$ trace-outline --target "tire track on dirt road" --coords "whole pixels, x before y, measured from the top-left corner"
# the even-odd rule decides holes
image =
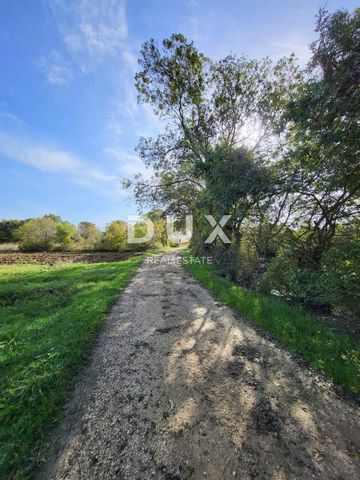
[[[355,405],[338,397],[331,384],[301,365],[287,352],[225,306],[214,300],[180,265],[165,263],[169,255],[158,255],[159,264],[144,263],[114,305],[94,348],[89,366],[83,372],[72,397],[66,406],[64,420],[50,439],[48,457],[35,478],[42,479],[124,479],[128,480],[165,479],[266,479],[357,479],[360,466],[360,415]]]

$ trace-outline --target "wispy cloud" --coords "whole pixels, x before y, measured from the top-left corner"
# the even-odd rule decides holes
[[[270,42],[270,47],[273,53],[274,58],[275,57],[289,56],[293,52],[301,64],[304,64],[308,62],[311,56],[311,51],[309,46],[306,40],[299,40],[290,38],[283,40]]]
[[[191,9],[194,8],[198,8],[199,6],[199,1],[197,0],[185,0],[185,6]]]
[[[114,145],[106,148],[104,150],[105,155],[111,159],[116,161],[117,165],[116,169],[123,177],[132,176],[140,172],[146,175],[146,174],[150,175],[150,172],[146,170],[144,165],[141,159],[135,154],[130,153],[125,149],[119,145]]]
[[[79,75],[88,73],[95,70],[101,66],[103,78],[107,78],[112,85],[108,98],[104,106],[104,121],[98,131],[98,141],[101,145],[101,152],[109,161],[118,177],[129,176],[146,169],[138,156],[124,148],[123,144],[129,145],[129,136],[154,134],[158,129],[157,119],[148,106],[138,105],[134,85],[134,75],[137,68],[137,58],[128,36],[125,0],[79,0],[75,2],[71,0],[44,0],[49,7],[61,40],[61,47],[40,59],[38,64],[49,82],[56,86],[67,86]],[[82,175],[77,175],[77,182],[83,184],[90,181]],[[103,72],[106,65],[108,67],[106,73]]]
[[[141,136],[150,136],[157,135],[161,131],[163,124],[159,117],[153,112],[152,107],[146,104],[139,104],[137,100],[137,93],[134,86],[133,73],[131,70],[126,72],[123,71],[119,73],[118,90],[114,95],[109,104],[105,113],[105,127],[113,138],[119,139],[120,135],[126,135],[130,132],[138,137]]]
[[[105,172],[74,154],[65,150],[42,143],[34,143],[24,138],[9,134],[4,132],[0,132],[0,154],[17,161],[24,163],[42,171],[53,173],[62,174],[70,181],[90,188],[107,196],[124,195],[124,192],[120,189],[120,176]]]
[[[104,0],[100,2],[96,0],[84,0],[81,2],[62,2],[61,9],[66,8],[67,12],[70,12],[72,19],[62,27],[62,34],[64,43],[71,54],[79,58],[82,62],[84,67],[91,68],[94,63],[96,64],[106,56],[115,53],[121,49],[123,40],[127,37],[127,27],[125,5],[124,0]]]
[[[42,57],[36,62],[45,75],[49,83],[59,86],[65,86],[69,84],[73,77],[73,74],[69,62],[67,62],[59,52],[53,51],[46,57]]]
[[[103,64],[105,60],[108,67],[107,78],[112,80],[113,90],[110,98],[105,106],[103,132],[98,135],[105,139],[106,147],[102,150],[122,148],[121,142],[128,135],[153,135],[159,132],[159,121],[148,106],[138,104],[136,91],[134,85],[134,75],[138,66],[134,49],[128,37],[125,0],[79,0],[75,2],[71,0],[44,0],[48,5],[56,23],[62,44],[61,52],[52,52],[46,57],[41,58],[39,64],[46,76],[48,81],[57,86],[67,86],[76,75],[87,73]],[[130,163],[136,163],[138,169],[144,170],[144,165],[133,157],[129,157],[126,170],[133,173],[135,167],[130,167]]]
[[[127,36],[127,28],[125,0],[81,0],[77,1],[69,0],[46,0],[57,26],[62,45],[61,52],[55,50],[46,56],[41,57],[38,63],[50,83],[60,86],[68,85],[72,78],[80,73],[86,73],[96,68],[110,55],[123,51],[127,52],[124,42]]]
[[[199,21],[197,17],[193,15],[192,15],[188,17],[188,24],[186,29],[188,32],[189,37],[194,41],[198,41],[200,37],[200,30],[199,25],[200,27]]]
[[[15,122],[16,124],[21,125],[22,122],[21,121],[16,115],[10,112],[6,111],[0,111],[0,117],[4,118],[5,119],[12,121],[10,122]]]
[[[135,72],[138,66],[137,57],[129,50],[125,48],[122,52],[121,56],[125,63],[132,68],[134,72]]]

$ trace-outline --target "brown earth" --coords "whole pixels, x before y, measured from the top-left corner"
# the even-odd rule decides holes
[[[49,441],[48,454],[35,478],[40,479],[96,480],[113,479],[135,480],[160,479],[168,480],[203,479],[224,480],[236,478],[245,479],[359,479],[360,464],[360,413],[355,404],[340,398],[331,384],[304,366],[260,331],[215,300],[179,265],[168,263],[153,264],[145,262],[115,304],[93,351],[91,362],[81,376],[72,398],[66,406],[64,420]],[[164,262],[170,255],[161,255],[156,257]]]
[[[11,252],[1,253],[0,251],[0,264],[49,264],[51,265],[59,263],[86,263],[113,262],[123,260],[133,256],[137,252],[41,252],[31,253]]]

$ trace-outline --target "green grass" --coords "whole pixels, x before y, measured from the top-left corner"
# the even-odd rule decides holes
[[[1,479],[23,479],[28,477],[33,467],[35,457],[47,428],[55,421],[61,410],[61,406],[69,391],[75,374],[88,353],[90,344],[98,330],[114,298],[128,282],[131,276],[144,257],[136,256],[121,262],[111,263],[46,266],[24,265],[0,266],[0,474]]]
[[[200,283],[206,287],[225,303],[241,313],[245,317],[272,334],[283,344],[293,351],[301,355],[308,363],[328,376],[346,391],[356,393],[360,392],[360,345],[352,342],[349,338],[325,326],[309,315],[277,298],[272,296],[265,295],[247,290],[217,275],[213,267],[205,264],[193,263],[187,263],[186,267]]]

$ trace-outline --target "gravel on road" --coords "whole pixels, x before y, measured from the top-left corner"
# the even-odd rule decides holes
[[[49,440],[48,454],[35,478],[41,479],[94,480],[116,479],[133,480],[162,479],[167,480],[204,479],[221,480],[234,479],[358,479],[360,470],[360,413],[355,404],[339,397],[331,383],[307,368],[269,337],[217,301],[186,272],[181,265],[169,261],[169,254],[156,255],[157,263],[144,262],[128,286],[118,298],[94,347],[89,365],[85,368],[65,409],[63,420]]]

